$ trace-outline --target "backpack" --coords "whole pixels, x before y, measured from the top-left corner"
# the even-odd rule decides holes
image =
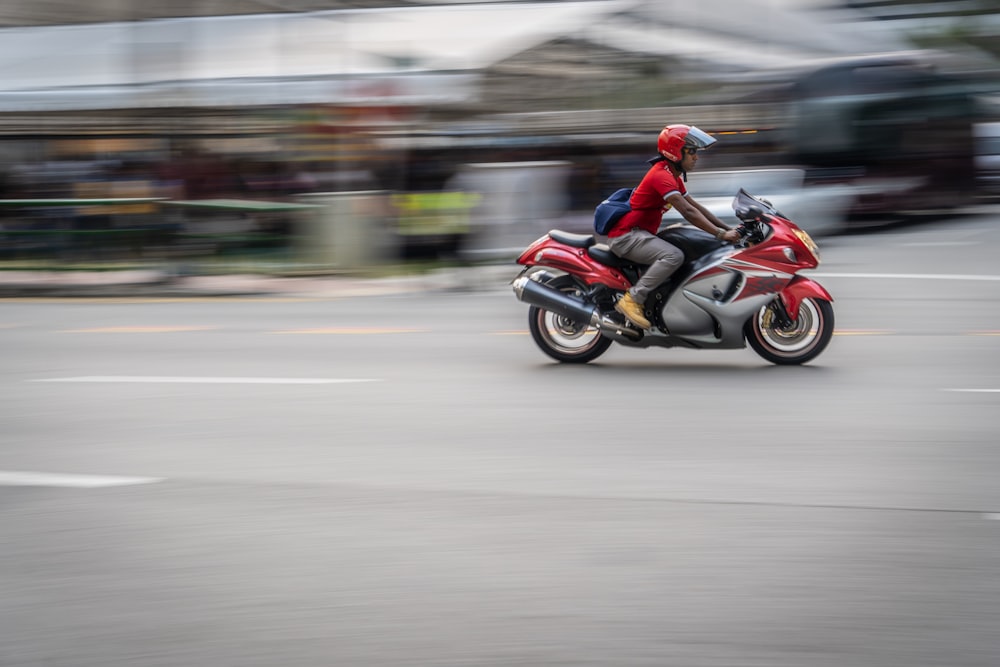
[[[622,188],[615,192],[603,201],[595,208],[594,219],[594,230],[601,235],[606,235],[618,221],[631,209],[629,201],[633,192],[633,188]]]

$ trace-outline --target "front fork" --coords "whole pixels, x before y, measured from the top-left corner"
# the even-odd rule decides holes
[[[794,325],[798,317],[800,303],[806,298],[817,298],[833,303],[833,298],[823,286],[811,279],[796,275],[792,279],[779,294],[772,304],[777,324],[782,328],[789,328]]]
[[[795,323],[788,311],[782,298],[780,295],[770,304],[774,314],[774,322],[778,329],[789,329],[793,327]]]

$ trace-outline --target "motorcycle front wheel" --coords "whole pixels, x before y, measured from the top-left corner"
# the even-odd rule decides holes
[[[790,326],[784,327],[779,325],[780,318],[776,312],[773,304],[765,306],[754,316],[750,318],[745,327],[745,337],[752,349],[764,359],[774,364],[789,365],[803,364],[817,357],[826,347],[830,341],[834,330],[834,315],[832,305],[826,300],[814,298],[805,298],[800,304],[796,320]]]
[[[601,335],[595,327],[579,323],[571,319],[533,305],[529,309],[528,319],[529,329],[534,341],[543,352],[555,360],[565,363],[586,363],[599,357],[609,348],[613,341]],[[581,296],[583,292],[581,285],[570,276],[560,276],[548,282],[548,285],[570,295]]]

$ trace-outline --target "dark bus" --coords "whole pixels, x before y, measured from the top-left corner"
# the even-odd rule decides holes
[[[855,221],[937,211],[965,205],[976,193],[974,125],[977,118],[976,98],[973,87],[961,80],[941,73],[922,61],[906,58],[880,58],[843,62],[816,69],[798,79],[790,89],[788,143],[793,159],[807,168],[807,181],[815,183],[849,182],[859,190],[850,217]]]

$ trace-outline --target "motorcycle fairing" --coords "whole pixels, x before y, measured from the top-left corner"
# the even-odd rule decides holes
[[[710,345],[717,348],[737,349],[745,346],[742,330],[743,323],[762,307],[774,299],[774,293],[763,293],[738,299],[733,296],[739,294],[748,282],[742,274],[726,266],[723,260],[696,273],[679,289],[670,294],[658,315],[661,322],[669,322],[669,334],[697,346]]]
[[[736,259],[730,263],[732,270],[739,272],[745,278],[735,294],[733,300],[738,301],[762,295],[768,295],[773,296],[781,291],[792,278],[793,274],[765,264]]]
[[[517,259],[517,263],[526,266],[534,266],[539,265],[567,272],[578,277],[588,284],[604,284],[616,290],[626,290],[632,285],[619,269],[596,263],[588,259],[588,247],[566,246],[558,240],[546,235],[533,242]]]
[[[695,345],[709,345],[722,348],[740,348],[745,345],[741,327],[746,320],[781,294],[788,292],[782,299],[797,314],[801,297],[814,295],[814,291],[808,285],[810,281],[783,270],[781,263],[748,261],[739,257],[739,252],[724,248],[709,254],[687,265],[675,274],[676,282],[672,280],[654,291],[653,296],[664,304],[657,313],[658,325],[668,322],[669,335]]]

